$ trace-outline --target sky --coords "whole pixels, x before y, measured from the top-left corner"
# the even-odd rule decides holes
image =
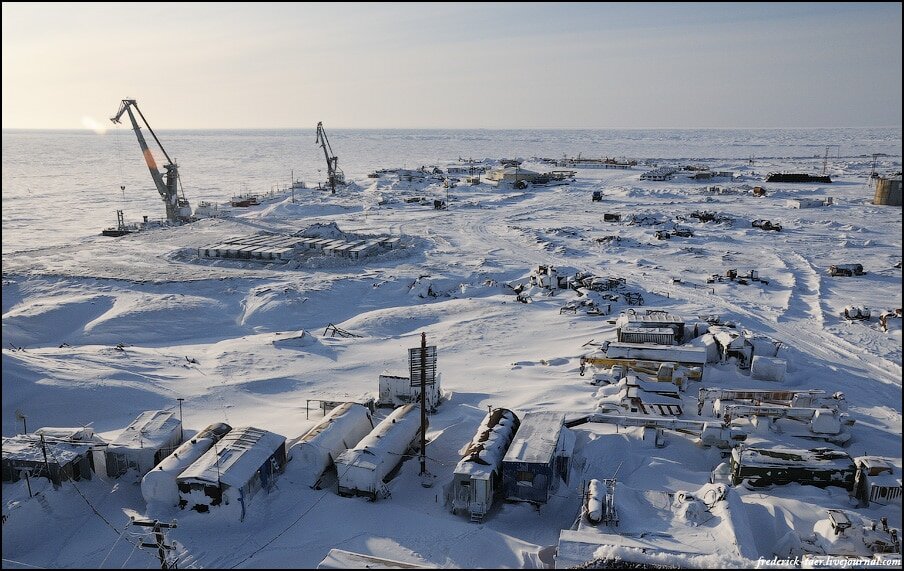
[[[312,128],[320,120],[329,128],[484,128],[488,129],[725,128],[810,128],[902,126],[902,3],[605,4],[501,4],[125,3],[2,3],[2,128],[105,128],[123,98],[135,98],[154,129]]]

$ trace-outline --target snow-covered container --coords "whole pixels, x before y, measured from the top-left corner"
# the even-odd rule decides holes
[[[619,341],[623,342],[632,343],[671,345],[675,345],[675,333],[672,328],[662,327],[630,327],[626,326],[619,330]]]
[[[158,410],[142,412],[107,448],[106,455],[107,474],[111,477],[118,477],[134,467],[138,472],[140,478],[171,453],[181,443],[182,423],[173,412]]]
[[[452,511],[465,510],[469,512],[472,519],[478,520],[483,518],[492,505],[494,498],[502,483],[502,461],[520,425],[518,417],[510,410],[498,408],[488,413],[484,418],[454,471],[452,494]]]
[[[374,428],[370,410],[362,404],[347,402],[336,407],[316,425],[304,434],[288,443],[287,447],[289,460],[294,460],[293,465],[301,463],[301,470],[305,473],[306,484],[313,487],[327,468],[335,462],[339,455],[358,444]]]
[[[800,198],[796,199],[789,199],[786,203],[789,208],[800,209],[821,207],[826,205],[826,201],[824,199],[804,198]]]
[[[412,386],[409,377],[392,375],[385,372],[379,376],[379,392],[377,406],[399,406],[404,404],[420,402],[420,386]],[[427,384],[426,395],[426,406],[432,411],[436,409],[442,397],[441,384],[441,374],[437,374],[434,384]]]
[[[666,343],[659,344],[672,344],[684,342],[684,327],[685,321],[682,317],[663,311],[649,310],[642,315],[631,310],[621,314],[616,321],[616,330],[618,342],[637,342],[646,343],[654,341],[631,341],[630,337],[637,336],[637,329],[654,329],[661,334],[657,336],[662,338],[660,329],[672,329],[673,337]]]
[[[759,355],[755,355],[752,360],[750,369],[751,377],[754,379],[770,381],[783,381],[786,371],[787,365],[784,359]]]
[[[413,404],[407,404],[396,409],[379,424],[353,448],[344,452],[335,460],[338,476],[338,491],[340,495],[360,495],[375,500],[382,490],[385,481],[405,457],[406,453],[419,445],[420,423],[419,408]]]
[[[874,503],[884,505],[897,504],[899,507],[902,503],[902,480],[901,459],[896,460],[872,456],[862,456],[854,459],[857,467],[857,474],[855,480],[855,494],[857,498],[870,504]]]
[[[177,477],[206,452],[227,433],[232,429],[230,425],[223,423],[216,423],[210,425],[182,444],[143,477],[141,481],[141,492],[147,505],[174,507],[179,504],[179,491],[177,485]]]
[[[838,412],[831,409],[822,409],[818,408],[814,410],[809,425],[810,430],[815,434],[821,434],[836,435],[842,432],[842,423]]]
[[[253,427],[238,427],[228,432],[224,437],[181,473],[177,479],[180,507],[193,509],[199,512],[207,512],[212,506],[233,504],[241,507],[243,518],[246,505],[260,489],[269,490],[275,477],[283,471],[286,462],[285,437],[268,431]]]
[[[751,448],[735,448],[731,455],[732,483],[736,486],[745,480],[755,487],[796,483],[821,487],[836,486],[853,490],[856,469],[853,461],[849,455],[842,451],[825,448],[819,448],[808,450],[776,448]]]
[[[539,504],[545,503],[551,493],[557,489],[560,479],[567,480],[575,438],[572,431],[564,427],[564,413],[554,412],[536,412],[526,414],[503,460],[503,487],[506,499],[518,501],[527,501]]]
[[[699,343],[695,343],[705,349],[707,363],[717,363],[720,359],[719,348],[714,336],[708,333],[706,333],[699,338]]]
[[[608,345],[606,352],[607,358],[634,359],[639,359],[663,362],[672,362],[688,366],[705,366],[707,359],[707,352],[704,347],[688,346],[660,345],[613,342]]]

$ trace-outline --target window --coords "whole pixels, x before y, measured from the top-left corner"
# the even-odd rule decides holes
[[[534,473],[527,471],[516,471],[516,481],[521,482],[532,483],[534,479]]]

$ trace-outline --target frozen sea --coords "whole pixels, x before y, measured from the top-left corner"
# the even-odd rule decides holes
[[[724,159],[822,157],[828,144],[830,157],[860,162],[879,152],[889,156],[884,158],[898,163],[902,152],[902,128],[709,130],[343,130],[326,128],[330,142],[348,179],[359,179],[376,168],[413,167],[463,158],[513,158],[578,156],[591,157],[609,156],[642,159]],[[40,246],[63,245],[116,224],[115,210],[123,209],[127,221],[136,221],[146,214],[160,218],[163,210],[130,128],[117,127],[100,134],[90,131],[3,130],[2,207],[3,255]],[[195,206],[201,200],[225,201],[235,194],[266,191],[287,185],[293,176],[311,184],[324,179],[324,158],[312,128],[287,130],[163,130],[157,133],[170,156],[180,165],[180,173],[186,195]]]

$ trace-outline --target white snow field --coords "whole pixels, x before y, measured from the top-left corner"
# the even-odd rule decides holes
[[[881,331],[878,312],[902,306],[902,209],[871,204],[870,159],[833,160],[831,184],[772,184],[762,182],[768,171],[818,172],[823,159],[762,160],[749,167],[746,158],[692,161],[738,174],[734,181],[639,181],[645,165],[626,170],[580,169],[570,184],[519,189],[461,183],[447,190],[439,181],[399,182],[395,177],[361,178],[335,195],[313,189],[280,196],[224,217],[113,238],[96,236],[4,254],[2,296],[2,435],[22,433],[21,412],[29,427],[90,425],[109,442],[143,410],[182,408],[186,438],[214,422],[252,426],[295,440],[323,418],[317,400],[362,402],[375,396],[380,373],[407,375],[407,348],[419,346],[422,331],[436,347],[446,399],[429,418],[427,455],[434,486],[422,487],[417,458],[407,458],[378,501],[337,495],[335,478],[312,490],[308,471],[293,458],[269,492],[259,491],[240,520],[237,510],[212,508],[208,514],[159,506],[149,513],[135,472],[113,480],[96,477],[53,488],[46,479],[31,478],[32,499],[24,481],[3,484],[3,567],[149,567],[159,565],[156,549],[135,547],[149,529],[129,525],[129,514],[178,522],[166,535],[180,567],[315,567],[333,548],[407,563],[456,568],[517,568],[549,566],[562,530],[625,535],[628,547],[650,532],[669,537],[669,544],[712,565],[744,566],[758,557],[773,558],[788,530],[808,535],[829,509],[844,509],[901,529],[901,505],[858,507],[843,488],[792,484],[761,490],[733,486],[726,505],[706,516],[679,517],[666,504],[677,492],[702,490],[727,451],[700,447],[691,437],[668,431],[661,449],[639,429],[589,423],[573,428],[577,438],[569,480],[542,506],[498,500],[482,523],[451,513],[443,492],[489,406],[527,412],[558,411],[570,418],[591,414],[614,387],[594,387],[579,373],[581,357],[615,336],[614,320],[628,306],[616,301],[608,317],[558,311],[578,294],[562,289],[551,297],[533,289],[530,303],[520,303],[505,283],[524,278],[539,265],[555,265],[561,276],[579,270],[625,279],[627,289],[642,293],[646,308],[662,308],[693,322],[712,314],[782,342],[778,357],[788,362],[783,381],[756,380],[730,363],[707,364],[703,381],[689,381],[682,418],[694,420],[699,387],[815,389],[846,394],[852,437],[843,449],[850,455],[902,456],[901,330]],[[287,234],[332,221],[347,233],[401,237],[400,246],[357,260],[310,255],[285,263],[197,258],[197,248],[234,236],[271,232]],[[622,527],[576,526],[584,481],[614,477]],[[795,448],[833,445],[759,430],[749,442]],[[706,281],[730,269],[758,271],[767,282]],[[865,276],[831,277],[826,268],[835,263],[862,263]],[[654,231],[671,228],[676,217],[694,236],[657,240]],[[847,321],[839,314],[849,305],[872,308],[872,321]],[[792,210],[789,199],[833,197],[833,205]],[[732,218],[732,223],[698,222],[689,214],[704,209]],[[751,227],[757,218],[782,224],[779,232]],[[329,323],[359,337],[323,336]],[[628,224],[631,215],[659,219],[660,225]],[[556,168],[530,159],[521,165],[539,172]],[[431,201],[448,197],[448,210],[434,210]],[[603,213],[620,213],[622,222],[603,222]],[[752,186],[765,186],[766,197],[752,196]],[[374,425],[391,411],[377,408]],[[424,195],[430,205],[404,202]],[[900,171],[899,156],[888,166]]]

